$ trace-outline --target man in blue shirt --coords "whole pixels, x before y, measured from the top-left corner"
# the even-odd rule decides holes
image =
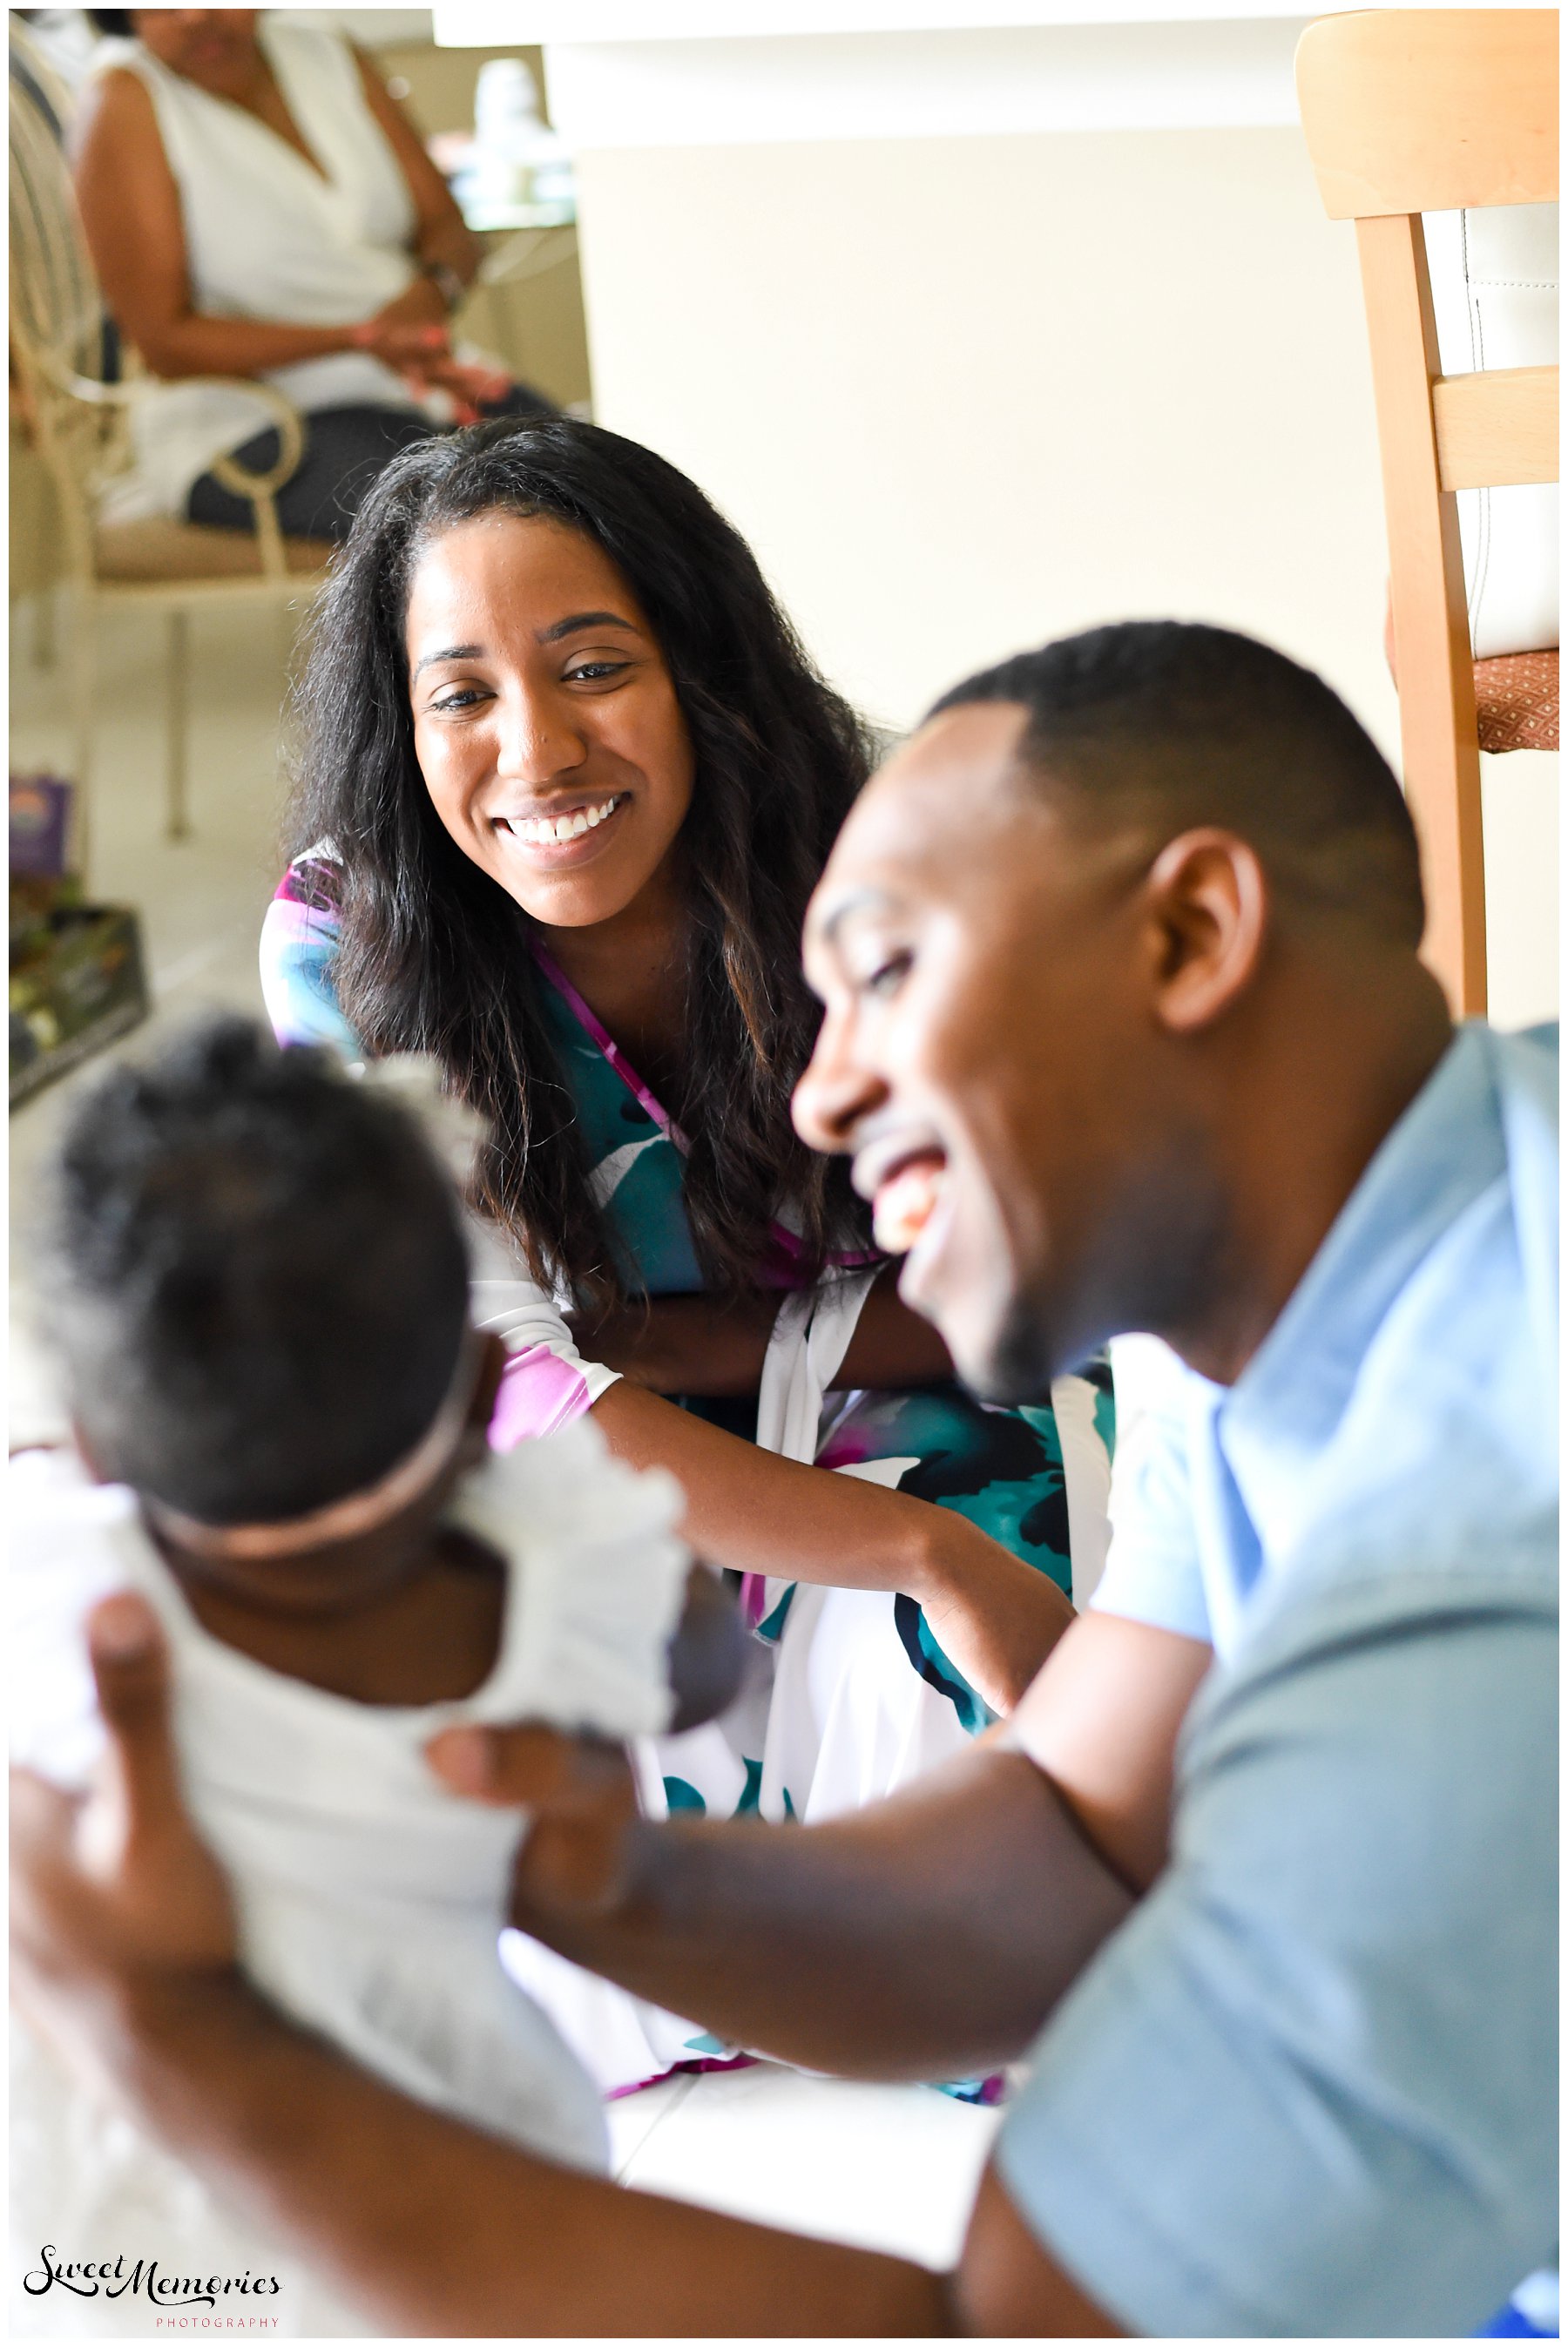
[[[1056,2014],[1001,2137],[999,2173],[1030,2225],[1102,2303],[1141,2330],[1200,2334],[1449,2333],[1553,2249],[1554,2211],[1555,1339],[1550,1322],[1555,1194],[1556,1039],[1509,1039],[1466,1028],[1382,1146],[1276,1322],[1234,1385],[1186,1373],[1167,1423],[1145,1426],[1096,1607],[1213,1644],[1217,1663],[1183,1727],[1171,1863],[1123,1930]]]
[[[1008,663],[950,695],[856,805],[812,907],[806,966],[826,1008],[796,1116],[818,1146],[848,1153],[902,1284],[982,1394],[1025,1399],[1120,1330],[1152,1329],[1173,1348],[1169,1397],[1139,1430],[1103,1582],[1010,1720],[969,1756],[891,1802],[806,1831],[630,1822],[620,1762],[539,1731],[462,1733],[434,1756],[455,1788],[538,1808],[518,1871],[514,1919],[566,1953],[735,2039],[812,2066],[879,2076],[952,2076],[1026,2059],[957,2273],[946,2277],[569,2178],[414,2107],[288,2030],[237,1978],[222,1887],[185,1825],[170,1779],[157,1654],[122,1608],[98,1669],[121,1770],[83,1855],[69,1807],[28,1784],[17,1807],[19,1983],[41,2024],[391,2326],[454,2332],[575,2330],[1450,2334],[1475,2328],[1555,2248],[1555,1051],[1549,1040],[1453,1030],[1416,951],[1423,917],[1413,839],[1389,770],[1336,696],[1289,661],[1224,630],[1168,625],[1102,630]]]

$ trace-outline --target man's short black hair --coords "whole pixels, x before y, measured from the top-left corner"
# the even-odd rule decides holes
[[[278,1521],[313,1511],[374,1481],[415,1443],[436,1412],[455,1369],[468,1307],[466,1261],[456,1193],[413,1119],[384,1098],[345,1078],[316,1050],[281,1050],[250,1020],[223,1016],[189,1030],[145,1066],[114,1068],[77,1105],[53,1172],[46,1296],[81,1432],[99,1471],[209,1522]]]
[[[1157,620],[1101,627],[1011,658],[953,688],[928,714],[976,702],[1014,702],[1029,712],[1020,753],[1047,788],[1107,817],[1167,824],[1171,834],[1210,824],[1233,830],[1252,844],[1280,889],[1364,917],[1412,949],[1419,943],[1425,918],[1416,836],[1403,796],[1388,762],[1342,700],[1315,673],[1253,638],[1212,625]]]
[[[85,12],[89,21],[100,34],[106,36],[131,37],[133,34],[133,11],[89,10]]]

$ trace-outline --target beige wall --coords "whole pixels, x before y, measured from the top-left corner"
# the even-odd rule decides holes
[[[1394,754],[1398,708],[1381,651],[1385,567],[1378,466],[1353,236],[1324,221],[1297,132],[1258,127],[596,150],[579,157],[583,269],[597,418],[651,444],[692,473],[742,528],[826,671],[879,720],[905,725],[946,682],[1007,651],[1102,620],[1156,613],[1211,619],[1253,630],[1324,671]],[[1550,789],[1523,778],[1488,797],[1502,825],[1492,876],[1512,876],[1495,930],[1494,1012],[1504,1022],[1555,1004],[1554,902],[1542,904]]]
[[[1323,667],[1389,741],[1396,703],[1379,653],[1383,569],[1378,469],[1351,236],[1326,226],[1296,135],[1265,128],[851,142],[586,155],[582,159],[583,261],[599,418],[648,438],[693,472],[746,530],[829,668],[883,716],[907,722],[934,690],[975,662],[1058,630],[1139,611],[1213,617],[1253,628]]]

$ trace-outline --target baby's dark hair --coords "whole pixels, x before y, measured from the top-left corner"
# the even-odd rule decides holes
[[[1257,849],[1276,886],[1306,903],[1351,915],[1412,952],[1422,936],[1424,911],[1419,854],[1412,822],[1393,771],[1352,712],[1319,676],[1255,639],[1213,625],[1157,620],[1103,626],[1011,658],[955,687],[934,704],[929,715],[977,702],[1015,702],[1029,713],[1020,744],[1020,761],[1040,787],[1091,821],[1139,821],[1176,832],[1211,824],[1235,830]]]
[[[279,1048],[253,1022],[226,1015],[190,1028],[145,1065],[114,1068],[77,1103],[54,1166],[44,1291],[78,1429],[98,1471],[210,1523],[282,1521],[313,1511],[374,1481],[415,1443],[436,1413],[455,1371],[467,1312],[467,1266],[456,1193],[413,1118],[387,1099],[345,1078],[321,1051]]]

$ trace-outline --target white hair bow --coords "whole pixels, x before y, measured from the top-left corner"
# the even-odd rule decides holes
[[[460,1189],[466,1191],[473,1177],[476,1157],[487,1133],[485,1118],[446,1090],[440,1061],[427,1053],[396,1053],[374,1061],[349,1062],[348,1075],[387,1097],[415,1118],[429,1145]]]

